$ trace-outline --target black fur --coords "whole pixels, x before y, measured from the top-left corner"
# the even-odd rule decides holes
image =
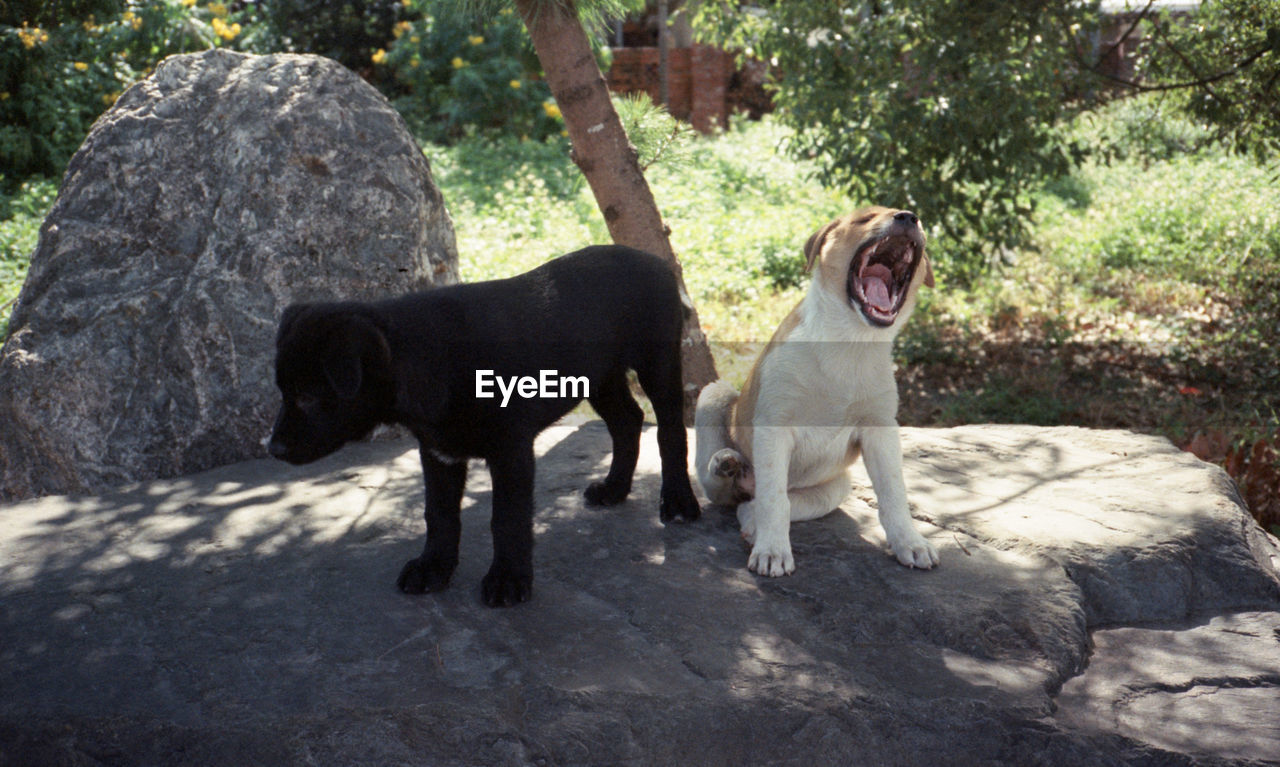
[[[532,591],[534,437],[576,405],[581,398],[526,399],[513,395],[504,409],[500,398],[476,398],[476,370],[494,370],[497,377],[538,376],[541,369],[589,379],[591,405],[606,423],[614,446],[608,477],[585,488],[586,501],[610,506],[627,498],[638,456],[643,413],[629,391],[625,371],[633,368],[656,413],[662,467],[661,520],[698,518],[699,507],[688,480],[680,358],[683,307],[673,272],[654,255],[619,246],[598,246],[568,254],[515,278],[441,288],[374,303],[295,304],[284,311],[277,338],[276,374],[283,402],[268,448],[273,456],[294,463],[311,462],[368,433],[379,423],[402,423],[418,438],[426,488],[427,539],[423,554],[405,564],[396,585],[407,593],[441,590],[447,585],[459,559],[460,513],[468,456],[486,459],[493,481],[493,563],[482,583],[483,601],[492,607],[527,601]]]

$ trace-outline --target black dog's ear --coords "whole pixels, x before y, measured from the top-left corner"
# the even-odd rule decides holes
[[[330,353],[322,365],[326,378],[337,396],[344,400],[352,400],[357,396],[366,377],[385,378],[390,375],[390,350],[385,335],[367,318],[355,314],[344,319],[341,325],[335,332],[330,343]]]
[[[347,354],[333,354],[323,363],[323,370],[328,381],[337,396],[343,400],[353,400],[359,391],[362,380],[361,360],[358,356]]]
[[[819,256],[827,236],[840,222],[838,221],[832,221],[822,227],[809,237],[804,247],[804,253],[806,257],[805,272],[811,271]]]

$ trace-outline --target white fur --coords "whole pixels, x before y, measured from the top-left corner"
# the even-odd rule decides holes
[[[898,396],[893,374],[892,341],[914,308],[915,295],[927,266],[921,264],[905,304],[891,327],[874,327],[850,306],[842,287],[822,286],[817,275],[797,310],[800,320],[787,336],[774,344],[757,363],[759,391],[752,420],[750,453],[755,485],[754,498],[739,505],[737,512],[743,536],[752,546],[747,567],[760,575],[781,576],[796,569],[789,538],[789,523],[822,517],[840,505],[850,490],[849,468],[853,446],[860,448],[878,500],[880,520],[895,558],[905,566],[928,569],[939,562],[936,551],[917,530],[910,517],[901,464],[901,450],[896,419]],[[729,424],[738,393],[722,382],[714,382],[701,393],[695,415],[697,476],[712,503],[733,504],[732,479],[715,474],[713,456],[732,445]]]

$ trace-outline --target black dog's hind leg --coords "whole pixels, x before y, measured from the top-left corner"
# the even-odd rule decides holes
[[[494,557],[489,571],[482,580],[482,594],[485,604],[492,607],[514,605],[528,600],[532,596],[533,498],[535,463],[532,438],[511,435],[514,446],[488,459],[489,468],[493,484],[491,529],[493,541]]]
[[[439,591],[446,587],[457,565],[460,536],[460,508],[467,472],[467,464],[465,459],[446,463],[431,455],[428,450],[420,448],[426,491],[426,505],[425,516],[427,528],[426,543],[421,556],[406,563],[397,580],[398,589],[407,593],[418,593]]]
[[[624,501],[630,491],[634,472],[639,457],[639,445],[643,420],[643,411],[630,393],[624,369],[619,369],[616,373],[604,379],[599,388],[588,401],[605,422],[612,440],[612,455],[610,468],[605,481],[591,483],[584,491],[585,500],[591,505],[614,505]]]
[[[676,343],[657,354],[646,364],[636,368],[638,379],[653,406],[658,426],[658,440],[661,462],[662,481],[660,499],[660,517],[663,522],[669,522],[678,516],[689,521],[696,520],[700,514],[700,507],[691,487],[687,468],[688,452],[688,438],[683,419],[683,385],[680,362],[680,345],[678,336]]]

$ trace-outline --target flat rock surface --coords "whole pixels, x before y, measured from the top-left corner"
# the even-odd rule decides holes
[[[1248,519],[1224,474],[1160,440],[1130,433],[1015,427],[903,430],[907,482],[918,523],[944,558],[933,572],[907,570],[887,555],[866,484],[836,513],[792,528],[798,572],[780,580],[751,575],[732,514],[710,506],[698,523],[660,525],[655,434],[647,429],[633,495],[616,509],[585,508],[580,489],[607,471],[609,438],[601,423],[549,429],[539,440],[534,600],[517,608],[494,610],[481,605],[477,586],[490,561],[490,485],[483,464],[473,463],[464,509],[461,563],[446,593],[410,597],[393,588],[401,564],[421,550],[423,494],[415,444],[401,441],[359,444],[306,468],[255,460],[183,478],[147,482],[104,495],[46,497],[0,507],[0,764],[970,764],[1280,764],[1280,584],[1276,543]]]

